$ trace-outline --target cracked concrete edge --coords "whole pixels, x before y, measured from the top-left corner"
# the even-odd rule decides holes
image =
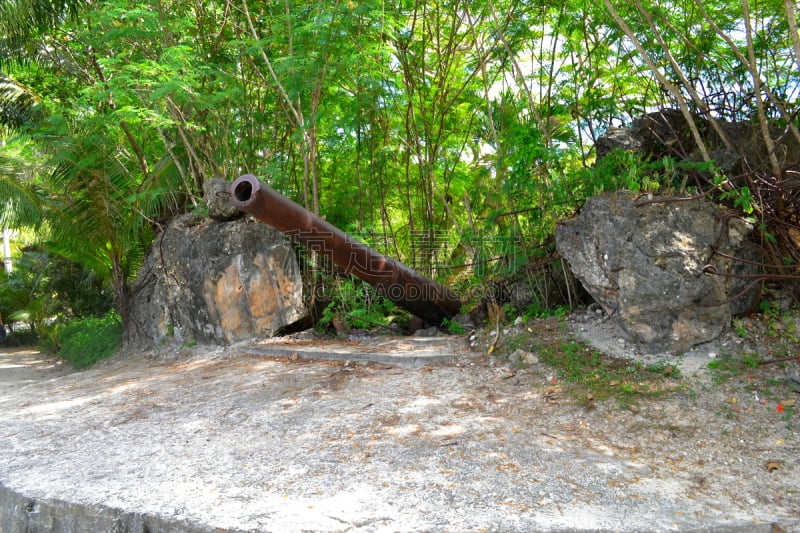
[[[0,530],[4,533],[69,533],[92,532],[115,533],[240,533],[240,530],[221,529],[188,522],[171,520],[151,515],[117,509],[102,505],[76,503],[52,498],[40,498],[24,495],[0,483]]]
[[[253,533],[245,530],[212,527],[187,521],[173,520],[148,514],[126,511],[96,504],[75,503],[53,498],[40,498],[24,495],[0,483],[0,533],[82,533],[86,532],[99,533]],[[776,524],[763,523],[759,524],[748,523],[740,525],[712,525],[692,527],[682,530],[686,533],[772,533],[776,531],[788,531],[793,529],[775,528]],[[585,533],[604,530],[588,529],[556,528],[561,533]],[[261,533],[267,533],[267,530],[257,530]],[[792,527],[800,525],[796,522]],[[311,532],[315,530],[302,529]]]

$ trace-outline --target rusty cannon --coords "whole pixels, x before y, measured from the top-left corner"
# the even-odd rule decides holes
[[[267,186],[253,175],[245,174],[234,181],[230,190],[233,204],[239,209],[274,227],[303,244],[308,248],[327,257],[347,272],[356,276],[373,286],[382,295],[428,323],[437,325],[459,313],[462,304],[457,295],[447,288],[436,283],[403,264],[376,251]]]

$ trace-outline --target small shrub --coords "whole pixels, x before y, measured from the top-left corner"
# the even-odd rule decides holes
[[[114,313],[110,313],[102,317],[92,317],[74,320],[54,326],[53,332],[47,336],[49,344],[53,346],[58,357],[68,362],[77,370],[85,369],[97,362],[110,356],[119,348],[122,334],[122,325],[118,316]]]
[[[326,327],[332,324],[335,318],[339,319],[344,327],[348,329],[372,329],[382,327],[386,327],[396,319],[397,308],[392,302],[378,295],[374,288],[360,280],[344,278],[339,280],[331,302],[326,306],[318,323],[320,327]]]
[[[457,335],[463,334],[468,331],[458,322],[446,319],[442,321],[441,327],[442,329],[452,334]]]
[[[31,346],[37,344],[37,340],[38,338],[37,333],[28,329],[15,329],[12,333],[8,333],[3,344],[7,346]]]

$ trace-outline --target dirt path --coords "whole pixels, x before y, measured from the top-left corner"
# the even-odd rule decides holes
[[[19,390],[30,385],[42,383],[75,372],[70,366],[49,356],[42,354],[35,349],[26,347],[12,348],[0,346],[0,397]]]
[[[590,410],[553,391],[552,369],[540,363],[514,370],[478,351],[470,351],[464,336],[452,360],[414,368],[350,361],[310,361],[291,356],[278,358],[247,354],[243,346],[223,350],[197,347],[170,354],[121,354],[84,372],[69,373],[26,351],[4,354],[0,375],[0,531],[280,531],[632,531],[800,531],[800,437],[794,420],[749,398],[752,392],[734,379],[715,387],[708,380],[686,375],[686,386],[673,394],[641,403],[635,413],[610,401],[598,401]],[[752,377],[778,390],[771,367]]]

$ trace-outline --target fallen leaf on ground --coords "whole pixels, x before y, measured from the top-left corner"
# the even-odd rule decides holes
[[[596,408],[596,403],[594,399],[592,394],[587,394],[587,400],[586,398],[585,408],[590,410]]]
[[[544,394],[546,399],[552,401],[556,400],[561,391],[561,387],[546,387]]]

